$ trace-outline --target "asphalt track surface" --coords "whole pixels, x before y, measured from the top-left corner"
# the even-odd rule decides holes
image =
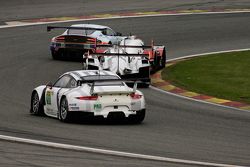
[[[53,61],[47,48],[51,37],[57,35],[61,31],[46,32],[46,25],[4,29],[0,29],[0,74],[1,80],[0,84],[1,90],[0,102],[1,106],[0,119],[0,134],[77,145],[121,151],[166,157],[210,162],[243,165],[250,166],[250,113],[233,110],[180,98],[150,89],[141,89],[145,93],[147,104],[147,116],[144,122],[140,125],[74,124],[64,124],[55,119],[44,117],[38,117],[29,115],[30,94],[33,88],[43,83],[53,80],[64,72],[81,68],[81,64],[76,62]],[[231,49],[248,48],[250,43],[249,24],[250,14],[244,13],[239,14],[197,15],[137,18],[122,19],[95,21],[94,23],[107,25],[125,34],[134,33],[141,37],[146,41],[150,41],[153,36],[156,43],[167,45],[169,52],[168,59],[198,53]],[[180,164],[171,164],[133,159],[121,158],[110,156],[52,149],[15,143],[0,141],[1,149],[0,166],[75,166],[79,165],[86,166],[184,166]]]
[[[250,4],[249,0],[209,0],[145,0],[92,0],[34,0],[10,0],[6,1],[1,1],[0,10],[0,23],[4,23],[6,21],[18,20],[23,19],[42,18],[51,17],[72,16],[76,16],[109,13],[114,13],[150,11],[173,10],[182,10],[205,9],[221,9],[228,8],[233,9],[250,8]]]

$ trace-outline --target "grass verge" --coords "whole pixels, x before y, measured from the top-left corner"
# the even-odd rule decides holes
[[[245,51],[241,52],[237,52],[217,54],[206,56],[198,57],[187,60],[181,61],[175,64],[164,69],[162,73],[162,79],[170,81],[173,84],[184,89],[199,93],[216,97],[235,101],[244,102],[250,104],[250,51]]]

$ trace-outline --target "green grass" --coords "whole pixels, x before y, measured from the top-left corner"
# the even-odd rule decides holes
[[[244,51],[242,52],[236,52],[219,54],[204,56],[182,61],[176,64],[171,66],[164,69],[162,73],[162,78],[169,81],[175,85],[182,88],[199,93],[217,97],[220,98],[242,102],[250,104],[250,51]]]

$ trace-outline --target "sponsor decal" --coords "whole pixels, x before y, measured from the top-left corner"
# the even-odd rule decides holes
[[[73,110],[79,110],[79,107],[69,107]]]
[[[77,106],[77,104],[76,103],[73,103],[69,104],[69,106]]]
[[[96,103],[95,105],[94,103],[94,110],[96,111],[100,111],[102,109],[102,105],[100,103]]]
[[[53,95],[53,91],[47,91],[46,94],[45,98],[46,102],[46,104],[51,105],[51,96]]]

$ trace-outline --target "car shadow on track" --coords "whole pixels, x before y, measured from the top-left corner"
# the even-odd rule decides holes
[[[131,121],[131,119],[123,117],[123,116],[118,115],[114,115],[114,116],[106,118],[101,117],[103,116],[97,117],[99,116],[91,117],[81,117],[77,116],[72,119],[73,120],[68,123],[74,124],[91,125],[138,125],[143,123],[139,122],[141,123]]]

